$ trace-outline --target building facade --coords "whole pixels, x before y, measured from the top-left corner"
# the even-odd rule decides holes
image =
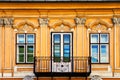
[[[30,75],[36,80],[37,80],[34,73],[34,70],[36,67],[38,72],[42,70],[42,72],[49,72],[49,70],[52,72],[60,72],[64,74],[64,72],[70,72],[74,71],[76,72],[84,68],[83,64],[88,65],[88,62],[79,62],[73,62],[80,57],[84,61],[85,57],[91,57],[90,63],[91,67],[85,66],[87,69],[91,69],[91,73],[88,77],[89,80],[93,75],[98,75],[104,80],[120,80],[120,3],[116,2],[73,2],[65,3],[61,2],[57,3],[52,2],[48,3],[44,2],[40,3],[40,2],[27,3],[19,2],[21,3],[15,2],[1,2],[0,5],[0,80],[22,80],[26,75]],[[72,77],[71,80],[84,80],[84,78],[79,77]],[[55,77],[55,79],[67,80],[67,77]],[[42,77],[38,79],[44,79],[48,80],[52,77],[45,78],[47,77]],[[34,61],[38,61],[37,63]]]

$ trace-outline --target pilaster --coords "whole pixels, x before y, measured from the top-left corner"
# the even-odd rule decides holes
[[[0,73],[4,72],[2,71],[3,69],[3,63],[4,65],[3,61],[2,63],[3,59],[4,47],[3,49],[4,45],[4,33],[3,22],[3,18],[0,18],[0,46],[1,44],[0,49]],[[1,75],[0,74],[0,76],[1,76]]]
[[[40,44],[41,48],[40,52],[40,56],[48,56],[49,54],[47,52],[48,46],[47,41],[48,43],[47,39],[48,37],[47,33],[48,29],[47,31],[48,27],[48,20],[49,22],[48,18],[39,18],[38,21],[39,21],[40,29],[40,37],[41,35],[40,40]]]
[[[79,17],[75,18],[76,26],[76,43],[77,47],[76,45],[77,51],[76,56],[84,56],[84,27],[86,20],[86,18],[77,18]]]
[[[115,59],[114,64],[115,70],[119,70],[118,69],[120,70],[120,18],[115,17],[113,18],[112,18],[114,26],[114,61]]]
[[[4,50],[3,56],[4,60],[4,66],[3,64],[4,68],[3,70],[5,70],[2,72],[7,73],[8,73],[12,75],[11,70],[12,72],[12,61],[13,63],[12,59],[12,55],[14,55],[12,49],[13,51],[12,47],[13,49],[13,45],[12,42],[13,44],[12,39],[12,35],[13,37],[12,30],[13,22],[13,18],[3,18],[3,22],[4,32],[4,48],[3,46]],[[4,76],[4,75],[3,74],[3,76]]]

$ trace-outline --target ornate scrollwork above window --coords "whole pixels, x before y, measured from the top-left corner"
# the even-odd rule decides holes
[[[67,21],[63,20],[59,20],[49,25],[51,30],[64,32],[65,31],[70,31],[74,29],[75,25],[74,23]]]
[[[38,28],[38,25],[36,25],[29,21],[24,20],[22,21],[21,21],[14,25],[13,28],[16,30],[14,31],[22,32],[26,32],[24,33],[28,32],[32,32],[37,30],[36,29]]]
[[[104,32],[108,32],[110,30],[112,30],[110,29],[114,26],[108,22],[104,20],[99,19],[97,20],[96,20],[92,22],[87,25],[88,30],[92,32],[98,32],[99,33]]]

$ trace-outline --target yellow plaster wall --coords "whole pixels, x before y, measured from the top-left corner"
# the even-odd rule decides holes
[[[0,56],[0,71],[7,72],[11,72],[5,69],[13,70],[14,72],[14,67],[20,64],[16,64],[16,46],[15,48],[16,40],[16,33],[24,33],[24,31],[19,31],[25,24],[28,24],[29,25],[27,34],[28,33],[35,33],[36,35],[36,49],[35,56],[50,56],[51,54],[51,39],[50,41],[51,35],[52,34],[50,34],[52,26],[54,29],[55,30],[51,32],[61,32],[58,27],[63,23],[66,26],[65,31],[69,32],[73,32],[73,52],[74,56],[89,56],[89,33],[96,33],[91,31],[88,31],[89,25],[91,29],[91,27],[94,27],[99,24],[95,24],[94,26],[90,26],[90,24],[91,24],[98,20],[102,20],[105,21],[110,24],[113,24],[111,18],[113,18],[113,16],[118,17],[119,17],[120,12],[119,7],[120,9],[120,3],[74,3],[70,4],[62,3],[54,4],[56,3],[42,3],[44,4],[38,3],[29,3],[31,4],[25,3],[0,3],[0,16],[3,17],[10,17],[14,18],[14,22],[13,27],[4,27],[6,26],[0,27]],[[109,65],[112,66],[112,71],[119,72],[120,72],[120,69],[116,70],[115,67],[115,61],[116,59],[117,68],[120,68],[120,64],[119,55],[120,55],[119,46],[120,43],[118,37],[116,37],[116,58],[115,60],[114,45],[114,32],[115,26],[112,26],[111,31],[104,32],[110,34],[110,63],[105,65]],[[78,25],[78,27],[74,20],[77,17],[82,17],[86,18],[86,22],[84,26]],[[39,25],[38,18],[49,18],[49,22],[47,26],[41,26]],[[116,36],[119,36],[119,26],[117,26],[116,29]],[[74,25],[74,26],[72,31],[70,26],[71,26],[70,22],[71,23]],[[33,30],[29,31],[29,28],[32,28]],[[101,69],[93,69],[91,70],[99,70]],[[103,68],[100,70],[108,70]],[[15,27],[18,30],[18,31],[15,31]],[[25,69],[19,69],[19,71],[20,71]],[[35,30],[33,29],[37,29],[37,31],[33,31]],[[104,63],[99,65],[103,65],[104,67]],[[25,64],[21,64],[22,66]],[[102,24],[105,26],[107,25]],[[28,69],[25,70],[29,71]],[[115,8],[117,7],[118,9]]]

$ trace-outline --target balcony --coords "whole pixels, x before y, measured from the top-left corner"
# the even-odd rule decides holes
[[[90,75],[91,71],[91,58],[89,57],[74,57],[70,58],[70,62],[57,62],[55,63],[53,58],[49,57],[35,57],[34,60],[34,73],[36,76],[37,77],[88,77]]]

